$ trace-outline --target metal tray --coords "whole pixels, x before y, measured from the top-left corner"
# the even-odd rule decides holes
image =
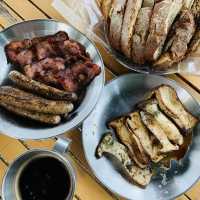
[[[200,108],[198,102],[183,88],[174,81],[166,78],[154,75],[134,74],[128,74],[115,79],[105,86],[101,99],[89,117],[83,122],[82,139],[86,158],[93,172],[103,185],[113,192],[126,199],[139,200],[144,200],[148,199],[153,200],[166,200],[173,199],[186,191],[197,181],[200,176],[200,170],[199,172],[200,164],[199,160],[200,158],[200,124],[193,130],[193,140],[188,152],[182,160],[178,163],[175,161],[172,162],[172,166],[170,170],[166,171],[159,168],[157,170],[157,175],[153,177],[151,183],[144,189],[139,188],[139,187],[128,182],[115,168],[112,162],[105,157],[98,159],[95,156],[95,150],[103,134],[108,131],[106,124],[109,120],[128,113],[134,109],[134,105],[140,100],[141,100],[146,92],[159,85],[164,84],[168,84],[175,88],[180,99],[189,111],[196,116],[200,117]]]
[[[14,25],[0,32],[0,85],[4,85],[11,84],[8,79],[8,74],[13,68],[13,66],[7,63],[6,56],[4,50],[4,46],[8,43],[13,40],[18,40],[51,34],[53,34],[61,30],[66,31],[72,39],[76,40],[83,44],[86,48],[94,62],[100,66],[102,71],[100,75],[94,79],[87,89],[86,94],[81,104],[76,110],[72,119],[66,122],[63,122],[57,126],[48,126],[29,120],[25,120],[10,113],[1,108],[0,109],[0,131],[5,134],[12,137],[20,139],[41,139],[53,137],[63,133],[72,129],[79,125],[88,115],[92,111],[96,104],[99,98],[104,85],[104,65],[101,57],[97,49],[93,43],[84,35],[74,28],[64,23],[51,20],[41,19],[43,20],[35,20],[27,21],[20,23]]]

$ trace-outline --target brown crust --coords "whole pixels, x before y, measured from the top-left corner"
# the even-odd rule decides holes
[[[10,86],[1,86],[0,89],[0,102],[9,104],[10,105],[23,109],[39,112],[44,113],[55,114],[64,114],[72,111],[73,107],[73,104],[67,102],[61,101],[57,101],[49,100],[39,97],[27,92],[25,92],[22,90],[14,88]]]
[[[62,118],[58,115],[54,115],[42,113],[40,113],[33,111],[26,110],[21,108],[15,107],[11,105],[5,104],[7,103],[0,102],[0,106],[4,107],[7,110],[16,114],[17,115],[22,116],[26,118],[41,122],[43,123],[55,125],[60,123],[61,119]]]
[[[108,35],[109,41],[112,47],[117,50],[120,50],[120,43],[121,35],[123,20],[126,4],[126,0],[113,0],[109,15],[108,22],[109,20],[109,31]]]
[[[142,5],[142,0],[127,0],[126,8],[125,11],[124,15],[122,28],[121,35],[121,49],[124,54],[129,58],[131,58],[132,40],[132,36],[134,32],[135,23],[139,12]]]
[[[110,122],[109,125],[109,127],[114,129],[116,134],[120,141],[122,143],[129,149],[129,153],[131,157],[136,163],[139,167],[144,168],[146,167],[148,163],[147,162],[146,155],[143,153],[144,151],[141,146],[140,142],[134,137],[132,137],[132,135],[128,129],[125,124],[126,119],[127,118],[123,117]],[[144,155],[146,156],[144,157],[143,157]],[[138,145],[139,143],[139,147]],[[122,130],[124,131],[121,131]]]

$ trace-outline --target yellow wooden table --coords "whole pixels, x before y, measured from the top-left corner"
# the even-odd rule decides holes
[[[108,200],[119,199],[102,186],[99,182],[94,176],[89,168],[84,156],[81,141],[81,133],[77,130],[66,133],[66,137],[71,138],[73,142],[69,152],[70,157],[77,174],[77,186],[74,197],[74,200]],[[0,0],[0,30],[5,28],[11,25],[24,20],[37,19],[53,18],[58,20],[65,21],[63,17],[51,6],[52,0]],[[42,141],[22,141],[10,138],[1,134],[0,135],[0,184],[2,183],[2,179],[6,170],[8,166],[17,156],[31,148],[44,148],[51,149],[54,144],[55,140],[54,139],[50,139]],[[180,75],[170,75],[169,77],[177,81],[191,93],[196,99],[200,101],[200,77],[196,76]],[[106,79],[109,80],[115,76],[121,74],[129,72],[121,66],[121,65],[114,61],[112,57],[100,47],[99,48],[103,57],[106,67]],[[183,195],[175,200],[200,200],[200,180],[195,186]],[[151,200],[150,198],[147,199]]]

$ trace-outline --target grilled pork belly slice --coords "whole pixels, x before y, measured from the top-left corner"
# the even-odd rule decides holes
[[[155,92],[156,98],[159,104],[160,109],[177,124],[178,127],[184,132],[189,132],[195,127],[199,120],[187,111],[187,110],[183,105],[178,97],[176,92],[171,86],[167,85],[163,85],[159,87],[155,90]]]
[[[162,146],[162,149],[160,151],[163,153],[172,152],[170,151],[178,150],[179,147],[174,145],[169,141],[165,132],[157,121],[153,115],[144,111],[140,111],[141,118],[146,127],[151,131],[154,136],[158,139]]]
[[[147,61],[152,61],[157,60],[160,55],[161,55],[162,49],[168,33],[172,24],[174,21],[177,15],[180,11],[182,7],[182,0],[163,0],[163,1],[156,3],[153,9],[153,13],[151,19],[150,25],[148,38],[147,39],[145,53],[145,57]]]
[[[146,8],[141,8],[139,12],[135,26],[135,29],[132,40],[132,58],[135,63],[144,64],[145,62],[145,58],[144,54],[146,41],[147,39],[150,21],[152,13],[152,8],[150,7],[144,7]]]
[[[103,137],[97,148],[96,153],[98,157],[102,157],[102,155],[107,153],[108,154],[112,156],[120,163],[123,168],[127,178],[132,182],[137,184],[142,187],[144,187],[148,185],[151,179],[152,175],[152,173],[150,169],[148,168],[142,169],[137,166],[131,159],[129,155],[129,153],[127,147],[116,141],[112,136],[112,134],[108,133],[103,136]]]
[[[166,45],[168,49],[167,52],[163,53],[159,59],[153,63],[153,67],[159,69],[164,69],[170,67],[174,64],[179,62],[184,58],[186,53],[188,49],[188,45],[190,41],[194,34],[196,27],[193,15],[190,10],[186,9],[181,11],[182,12],[180,16],[173,26],[172,29],[171,37]]]
[[[176,144],[181,145],[183,144],[183,137],[177,127],[160,111],[157,100],[155,99],[151,99],[140,103],[138,106],[141,109],[151,114],[152,114],[159,124],[162,129],[163,129],[169,140]]]
[[[124,15],[122,28],[121,35],[121,49],[124,54],[129,58],[131,58],[132,42],[132,37],[134,30],[134,28],[137,32],[137,28],[135,27],[135,23],[143,1],[141,0],[127,0],[126,7]]]
[[[115,130],[116,134],[120,141],[121,142],[128,148],[131,158],[134,160],[139,167],[144,168],[148,165],[149,161],[148,157],[147,157],[141,144],[137,137],[130,132],[126,126],[126,121],[125,117],[124,117],[117,119],[109,123],[109,127],[113,128]]]
[[[126,120],[126,124],[129,129],[132,133],[134,135],[138,138],[141,143],[141,144],[145,151],[150,157],[152,159],[154,157],[153,152],[153,145],[151,140],[149,131],[148,130],[144,125],[141,120],[141,118],[139,112],[138,113],[137,111],[130,114],[129,115]]]
[[[122,28],[123,20],[126,4],[126,0],[113,0],[111,8],[109,15],[108,22],[109,20],[109,31],[108,36],[111,46],[117,50],[120,50],[120,41]]]

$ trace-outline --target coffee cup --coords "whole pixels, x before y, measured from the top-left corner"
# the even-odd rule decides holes
[[[73,197],[75,189],[76,178],[75,177],[75,172],[69,160],[67,155],[65,154],[70,143],[69,139],[58,138],[54,147],[52,150],[40,149],[33,149],[26,152],[18,157],[9,167],[4,177],[2,187],[2,200],[25,200],[48,199],[71,200]]]

